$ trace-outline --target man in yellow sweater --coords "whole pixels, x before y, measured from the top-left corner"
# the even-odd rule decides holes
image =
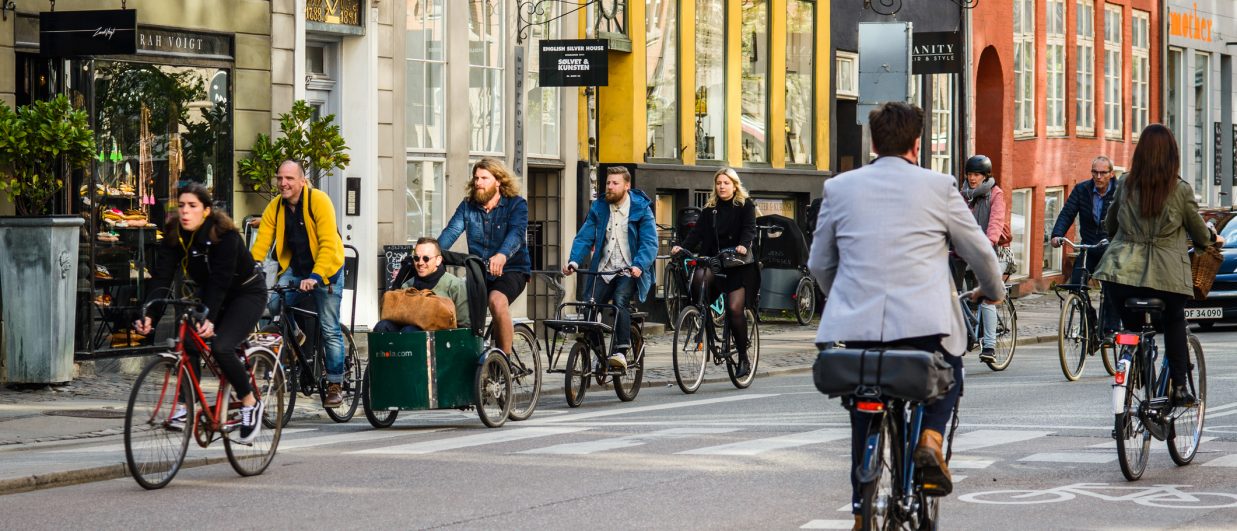
[[[329,408],[341,407],[343,400],[341,386],[344,370],[344,345],[339,317],[344,281],[344,259],[343,244],[337,227],[334,206],[327,193],[309,186],[300,162],[287,160],[280,165],[276,177],[280,197],[273,199],[263,212],[259,229],[252,248],[252,255],[257,262],[265,258],[274,244],[280,268],[278,284],[299,286],[300,293],[292,294],[282,301],[278,300],[279,294],[272,293],[270,303],[274,314],[280,304],[296,304],[302,297],[311,296],[317,304],[326,360],[328,386],[323,405]]]

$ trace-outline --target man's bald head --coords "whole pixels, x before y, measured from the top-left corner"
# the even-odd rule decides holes
[[[293,204],[297,204],[307,183],[305,174],[303,168],[299,162],[291,159],[282,162],[279,167],[275,177],[276,181],[276,186],[279,191],[282,198],[287,201]]]

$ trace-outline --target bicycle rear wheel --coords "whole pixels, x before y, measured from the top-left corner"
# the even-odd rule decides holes
[[[736,376],[737,364],[737,358],[734,362],[728,361],[726,365],[729,377],[735,387],[741,389],[745,389],[749,387],[754,379],[758,366],[760,350],[760,344],[759,325],[755,317],[754,312],[750,309],[745,309],[744,316],[747,322],[748,344],[748,353],[750,368],[748,374],[741,378]]]
[[[680,285],[678,268],[669,265],[665,270],[663,277],[663,298],[667,314],[668,327],[673,331],[677,325],[677,319],[682,307],[682,300],[683,292]]]
[[[1206,406],[1206,372],[1202,348],[1197,336],[1188,335],[1188,366],[1190,371],[1184,385],[1196,397],[1196,405],[1188,408],[1179,407],[1174,409],[1171,435],[1168,439],[1168,449],[1173,462],[1180,466],[1190,464],[1197,452],[1204,426]]]
[[[565,370],[564,392],[567,404],[573,408],[577,407],[581,404],[590,384],[590,361],[591,353],[587,343],[578,339],[573,345],[569,353]]]
[[[1079,296],[1071,292],[1066,295],[1063,301],[1059,318],[1058,337],[1058,346],[1061,368],[1068,381],[1076,381],[1081,375],[1087,359],[1090,342],[1091,327],[1088,321],[1087,303]]]
[[[1147,383],[1150,379],[1147,368],[1137,361],[1131,368],[1126,378],[1127,384],[1122,412],[1115,415],[1115,425],[1114,432],[1121,471],[1127,480],[1134,481],[1139,479],[1144,472],[1149,456],[1151,434],[1144,425],[1139,413],[1151,399],[1152,387]],[[1135,360],[1139,354],[1135,352]]]
[[[892,446],[898,439],[894,431],[892,415],[882,414],[878,424],[877,433],[868,435],[864,459],[871,461],[866,466],[873,471],[873,475],[860,483],[860,513],[862,530],[899,529],[899,523],[894,509],[893,472],[900,469],[896,462]]]
[[[259,432],[251,444],[236,443],[231,437],[224,437],[224,449],[230,463],[236,472],[243,476],[251,476],[261,474],[271,463],[275,455],[282,431],[282,425],[266,429],[266,425],[274,423],[274,419],[282,418],[285,412],[284,396],[282,390],[285,385],[284,373],[274,353],[264,348],[258,348],[247,355],[252,388],[256,398],[263,401],[262,420],[259,424]],[[237,400],[229,405],[228,417],[230,417],[234,406],[238,415],[241,402]]]
[[[351,332],[347,326],[341,324],[342,334],[345,346],[345,367],[341,384],[341,394],[343,398],[343,404],[338,408],[324,408],[330,418],[336,422],[342,423],[350,421],[354,415],[360,402],[361,390],[363,376],[357,350]]]
[[[130,474],[144,489],[157,489],[169,484],[183,463],[195,419],[192,385],[187,377],[179,378],[176,371],[177,363],[172,358],[158,357],[143,369],[135,381],[127,405],[124,428],[124,441],[126,460]],[[188,398],[184,403],[187,413],[184,427],[178,430],[170,427],[169,422],[178,402],[178,386],[180,390],[179,395]]]
[[[478,369],[476,378],[475,395],[476,407],[480,418],[485,425],[492,428],[501,427],[506,421],[511,412],[512,400],[512,384],[511,375],[506,358],[499,350],[493,349],[487,355]]]
[[[1017,335],[1017,314],[1013,303],[1010,297],[1006,296],[1001,304],[997,306],[996,342],[993,361],[985,362],[992,371],[1002,371],[1010,365],[1016,349]]]
[[[514,421],[521,421],[530,417],[536,409],[539,399],[543,371],[535,334],[531,327],[523,323],[514,325],[513,351],[509,359],[513,385],[513,403],[509,418]]]
[[[296,355],[286,336],[279,348],[279,359],[284,371],[285,384],[281,392],[284,396],[285,410],[283,417],[276,419],[272,418],[268,421],[264,415],[264,428],[273,428],[276,420],[280,421],[281,427],[286,427],[292,418],[297,397],[300,374],[299,367],[295,359]],[[261,328],[260,333],[282,334],[281,326],[271,324]]]
[[[627,369],[624,375],[614,376],[614,386],[616,394],[621,401],[626,402],[634,400],[640,391],[643,377],[644,339],[640,327],[633,324],[631,328],[631,354]]]
[[[385,428],[391,426],[396,419],[399,410],[378,411],[373,409],[370,394],[371,385],[370,372],[370,367],[367,366],[364,371],[361,394],[363,411],[370,424],[375,428]]]
[[[698,390],[703,380],[708,354],[703,319],[698,308],[694,306],[688,306],[683,309],[679,316],[673,339],[672,362],[676,381],[680,389],[687,394],[691,394]]]

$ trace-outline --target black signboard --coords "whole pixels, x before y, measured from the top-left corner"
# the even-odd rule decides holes
[[[960,73],[962,69],[962,41],[959,32],[918,32],[912,34],[912,74]]]
[[[578,39],[576,40],[541,40],[539,50],[539,84],[543,87],[584,86],[608,86],[608,42],[602,39]]]
[[[1224,155],[1222,122],[1214,122],[1214,147],[1213,151],[1214,165],[1214,185],[1219,186],[1222,184],[1223,167],[1223,153]]]
[[[137,10],[95,10],[85,11],[40,12],[40,54],[51,57],[68,57],[102,55],[135,54],[137,47]]]

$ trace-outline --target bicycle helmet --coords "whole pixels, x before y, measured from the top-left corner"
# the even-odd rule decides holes
[[[965,173],[979,173],[984,175],[991,176],[992,170],[992,161],[986,156],[981,154],[970,157],[965,164]]]

